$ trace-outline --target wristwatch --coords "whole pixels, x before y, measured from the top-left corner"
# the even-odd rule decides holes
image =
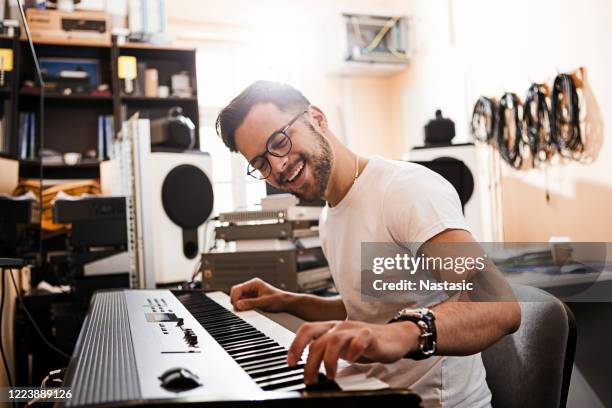
[[[388,322],[392,323],[408,321],[415,323],[421,332],[419,338],[420,342],[419,349],[415,352],[407,354],[404,358],[408,358],[416,360],[422,360],[430,357],[436,352],[437,336],[435,321],[435,317],[432,311],[426,308],[414,309],[405,308],[399,311],[395,317]]]

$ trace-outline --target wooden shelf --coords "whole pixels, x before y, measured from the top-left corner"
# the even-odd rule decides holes
[[[158,97],[134,96],[125,95],[127,96],[121,96],[121,100],[128,103],[132,102],[137,103],[151,103],[155,104],[176,103],[182,103],[197,102],[197,97],[182,98],[184,97],[168,97],[164,98]]]
[[[149,50],[172,51],[182,51],[195,52],[195,48],[191,47],[187,47],[172,45],[154,45],[145,43],[131,42],[127,42],[119,45],[119,49],[138,49]]]
[[[109,40],[108,42],[94,39],[70,38],[71,39],[62,38],[58,38],[48,37],[44,38],[33,36],[33,41],[34,45],[50,45],[72,47],[87,47],[110,48],[112,43]],[[23,35],[20,39],[21,42],[27,43],[27,39]]]
[[[35,117],[34,137],[36,146],[41,145],[60,152],[73,151],[83,153],[99,149],[100,118],[112,117],[113,132],[121,131],[121,122],[135,112],[141,112],[143,116],[153,120],[166,117],[169,109],[176,106],[181,107],[185,115],[195,123],[196,145],[199,140],[199,115],[198,108],[195,49],[190,47],[128,43],[118,45],[115,38],[108,42],[92,39],[34,36],[34,43],[39,58],[71,58],[98,61],[98,81],[109,85],[110,95],[75,95],[51,94],[49,90],[45,90],[44,123],[40,117],[40,91],[22,85],[24,80],[33,80],[36,76],[28,42],[22,36],[16,35],[11,44],[15,56],[14,75],[7,76],[8,90],[0,89],[0,102],[10,102],[10,128],[7,133],[10,141],[7,154],[16,156],[18,152],[22,114],[31,113]],[[118,77],[118,58],[122,55],[132,55],[147,67],[158,70],[160,84],[168,85],[175,73],[186,71],[190,77],[194,95],[188,98],[170,97],[165,98],[127,95],[122,95],[121,81]],[[44,178],[87,178],[99,173],[99,164],[87,162],[73,166],[59,165],[44,165]],[[26,160],[20,162],[20,171],[36,175],[41,166],[40,161]],[[42,134],[40,124],[44,124],[44,141],[39,140]],[[145,86],[139,83],[139,90]]]
[[[0,152],[0,158],[8,159],[13,160],[17,160],[17,158],[13,155],[7,152]]]
[[[112,101],[113,99],[112,95],[73,95],[51,94],[45,93],[45,100],[62,100],[85,101]],[[20,97],[29,98],[40,98],[40,93],[25,92],[20,92],[19,95]]]
[[[84,162],[80,162],[74,165],[69,165],[62,163],[48,163],[44,164],[44,168],[87,168],[96,167],[100,165],[101,161],[98,160],[94,161],[88,161],[90,160]],[[29,165],[34,165],[38,166],[40,163],[40,159],[20,159],[20,164]]]
[[[91,179],[99,177],[99,171],[100,161],[88,162],[90,161],[73,165],[59,164],[43,164],[43,174],[45,179]],[[19,159],[20,167],[20,176],[32,178],[37,178],[40,170],[40,159]]]
[[[0,33],[0,40],[13,40],[15,37],[13,35],[9,35],[6,33]]]

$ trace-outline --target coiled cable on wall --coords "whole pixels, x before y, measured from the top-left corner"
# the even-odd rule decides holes
[[[482,142],[490,142],[494,140],[496,134],[498,117],[497,104],[493,99],[481,96],[477,101],[474,107],[471,123],[471,132],[475,140]]]
[[[523,143],[522,114],[522,105],[518,96],[513,93],[505,93],[500,100],[498,107],[497,124],[497,142],[499,151],[504,161],[514,168],[519,169],[523,163],[523,159],[521,154]],[[507,121],[507,115],[510,117],[511,121]]]
[[[551,158],[553,146],[551,145],[550,126],[550,113],[547,102],[548,88],[543,84],[534,83],[530,87],[527,92],[523,107],[523,117],[526,141],[534,164],[537,162],[543,162]]]
[[[580,124],[580,109],[579,98],[576,85],[571,75],[567,74],[559,74],[554,81],[551,97],[550,122],[550,131],[552,141],[562,156],[578,160],[582,158],[584,151],[584,143],[582,139]]]

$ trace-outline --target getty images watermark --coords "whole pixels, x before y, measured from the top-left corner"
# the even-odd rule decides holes
[[[461,301],[508,301],[516,299],[515,292],[521,285],[534,286],[557,295],[568,301],[612,302],[612,264],[607,261],[608,255],[612,255],[612,245],[608,243],[455,243],[370,243],[361,244],[361,285],[362,301],[403,302],[412,300],[422,304],[433,304],[451,298]],[[539,301],[541,297],[534,297],[523,301]]]

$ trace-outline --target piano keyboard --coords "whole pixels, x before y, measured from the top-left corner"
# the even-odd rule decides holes
[[[293,391],[304,389],[303,378],[304,362],[300,361],[295,367],[289,367],[286,363],[287,348],[276,341],[237,315],[202,293],[187,293],[176,296],[178,299],[213,338],[263,390]]]
[[[71,388],[72,398],[57,405],[72,407],[139,405],[163,405],[174,403],[216,406],[247,406],[254,401],[274,402],[277,407],[289,403],[301,406],[303,401],[314,404],[322,398],[342,398],[342,403],[363,402],[396,402],[410,407],[420,402],[417,396],[404,390],[341,392],[334,382],[324,381],[317,387],[305,387],[303,383],[304,360],[293,367],[286,365],[286,352],[294,337],[293,333],[256,311],[234,312],[228,296],[220,292],[207,293],[160,290],[99,291],[94,296],[67,371],[63,386]]]

